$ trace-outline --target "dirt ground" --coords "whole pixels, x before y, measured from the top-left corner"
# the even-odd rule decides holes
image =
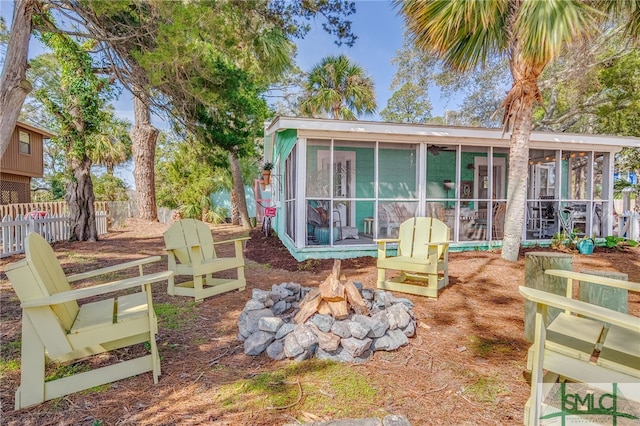
[[[523,376],[528,344],[523,338],[523,300],[516,290],[524,282],[524,253],[515,264],[501,260],[499,252],[479,251],[449,254],[450,283],[437,300],[405,295],[414,302],[419,328],[409,345],[391,353],[376,352],[371,360],[361,365],[339,365],[347,378],[352,373],[364,378],[375,392],[343,408],[339,399],[315,413],[299,408],[316,392],[328,393],[325,388],[304,386],[304,376],[298,377],[299,397],[282,410],[258,404],[243,408],[225,404],[219,397],[222,387],[263,373],[281,369],[292,361],[274,361],[263,355],[252,357],[243,354],[242,343],[237,340],[237,319],[253,288],[270,289],[273,284],[292,281],[307,286],[318,286],[332,266],[332,260],[296,262],[275,237],[266,238],[253,230],[245,249],[247,289],[210,298],[196,305],[187,297],[169,297],[163,283],[154,285],[154,306],[176,306],[188,314],[187,326],[172,328],[161,321],[157,339],[162,361],[162,376],[155,386],[150,373],[119,381],[96,390],[74,394],[27,409],[13,411],[14,393],[20,381],[19,365],[20,313],[19,302],[3,272],[6,265],[19,260],[22,256],[0,259],[1,346],[0,423],[8,425],[171,425],[175,424],[264,425],[298,424],[304,421],[338,419],[355,415],[381,417],[387,414],[403,414],[414,425],[513,425],[522,424],[523,408],[528,396],[529,386]],[[58,243],[53,245],[66,273],[77,273],[150,255],[164,255],[162,235],[167,225],[130,219],[124,228],[113,231],[96,243]],[[607,270],[627,273],[632,281],[640,282],[640,249],[612,250],[597,248],[593,256],[574,255],[574,270]],[[342,271],[350,278],[374,289],[376,279],[375,258],[342,261]],[[212,226],[215,240],[222,240],[247,233],[232,225]],[[640,311],[640,299],[632,296],[629,309],[637,315]],[[148,271],[166,269],[166,257]]]

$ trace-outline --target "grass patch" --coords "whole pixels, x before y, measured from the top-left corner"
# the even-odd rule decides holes
[[[314,359],[292,364],[272,372],[262,373],[252,378],[234,382],[221,387],[216,399],[229,411],[245,411],[288,407],[291,413],[312,413],[319,416],[360,417],[369,416],[378,396],[378,390],[371,385],[368,378],[349,366],[339,363]]]
[[[55,380],[62,378],[71,376],[82,372],[86,372],[91,369],[87,365],[80,363],[74,363],[72,364],[53,364],[52,370],[49,373],[45,378],[45,382]]]
[[[158,317],[161,326],[168,329],[177,329],[194,323],[197,317],[197,311],[195,307],[195,302],[192,302],[185,306],[179,306],[169,303],[154,304],[154,309]]]
[[[489,339],[475,336],[470,336],[470,349],[475,355],[486,358],[494,354],[510,354],[514,348],[511,342],[504,340]]]
[[[487,403],[493,403],[499,395],[504,393],[506,390],[496,379],[489,377],[481,376],[472,384],[465,388],[464,392],[474,397],[477,401]]]
[[[20,360],[21,340],[15,340],[2,343],[0,343],[0,377],[7,373],[14,371],[18,371],[20,368]]]

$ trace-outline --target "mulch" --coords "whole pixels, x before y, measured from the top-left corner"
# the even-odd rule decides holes
[[[449,253],[450,284],[436,300],[410,295],[401,295],[412,300],[419,327],[410,344],[394,352],[376,354],[367,364],[342,366],[365,376],[377,391],[373,405],[358,408],[379,418],[388,413],[405,415],[413,425],[451,424],[508,425],[522,424],[523,409],[529,393],[529,386],[524,376],[528,344],[523,337],[523,301],[516,288],[524,282],[524,249],[517,263],[502,260],[498,251]],[[9,425],[162,425],[185,424],[241,425],[280,425],[314,417],[314,413],[304,413],[295,405],[283,410],[261,409],[242,410],[227,408],[217,397],[221,387],[259,374],[280,369],[290,361],[274,361],[263,355],[252,357],[244,355],[241,342],[237,340],[237,318],[254,288],[269,290],[273,284],[294,281],[306,286],[318,286],[333,266],[333,260],[296,262],[275,237],[266,238],[254,230],[245,250],[247,290],[209,298],[198,305],[186,297],[168,297],[164,284],[153,286],[154,305],[173,306],[187,313],[187,326],[172,329],[161,325],[157,340],[161,354],[163,375],[155,386],[149,373],[122,380],[98,390],[78,393],[18,411],[13,410],[14,392],[20,381],[19,369],[4,368],[0,383],[1,423]],[[168,225],[130,219],[124,228],[112,232],[96,243],[59,243],[53,246],[66,273],[80,272],[145,256],[164,254],[162,234]],[[0,272],[0,332],[3,366],[8,361],[19,361],[20,316],[19,302],[4,274]],[[640,282],[640,249],[612,250],[597,248],[593,256],[574,255],[574,269],[617,271],[627,273],[632,281]],[[342,261],[342,271],[348,278],[374,289],[377,273],[373,257]],[[248,232],[231,225],[212,225],[215,240],[224,240]],[[640,297],[630,297],[629,310],[637,316],[640,312]],[[325,420],[344,418],[342,409],[316,416]],[[0,270],[20,257],[0,259]],[[164,260],[149,270],[161,270],[167,267]]]

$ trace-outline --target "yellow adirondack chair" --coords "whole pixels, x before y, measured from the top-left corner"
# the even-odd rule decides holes
[[[242,242],[248,240],[249,236],[237,239],[214,242],[210,229],[204,222],[193,219],[183,219],[176,222],[164,233],[164,237],[168,258],[169,270],[173,271],[175,275],[185,275],[193,277],[192,281],[176,284],[174,278],[169,279],[168,294],[194,297],[196,301],[236,289],[241,290],[246,289],[246,280],[244,274],[244,267],[245,263],[242,248]],[[235,243],[235,257],[218,257],[214,246],[226,243]],[[237,278],[214,278],[212,274],[233,269],[236,269]]]
[[[19,409],[76,392],[146,372],[153,371],[153,383],[157,383],[161,370],[155,338],[157,331],[157,320],[152,304],[151,283],[167,280],[173,273],[167,271],[142,276],[142,265],[160,260],[160,255],[66,277],[52,249],[43,237],[36,233],[30,233],[25,240],[26,255],[24,259],[7,267],[5,271],[21,303],[22,310],[21,383],[15,394],[15,408]],[[142,342],[150,342],[150,354],[55,380],[45,381],[45,359],[60,362],[74,360]],[[68,283],[134,267],[139,267],[141,276],[73,290]],[[89,297],[99,296],[126,289],[140,287],[144,290],[116,298],[110,298],[80,305],[76,301]]]
[[[377,262],[378,274],[377,288],[437,298],[438,290],[448,285],[448,253],[450,230],[442,221],[429,217],[416,217],[407,220],[400,225],[398,239],[383,239],[375,240],[378,245],[378,258]],[[389,243],[398,243],[397,256],[387,257],[387,251]],[[389,280],[386,279],[386,273],[388,269],[400,271],[400,275]]]
[[[519,292],[528,300],[536,303],[535,340],[528,353],[527,367],[532,373],[530,398],[525,407],[525,425],[538,425],[542,416],[559,410],[553,407],[559,404],[559,399],[546,404],[545,400],[559,379],[581,382],[608,393],[612,393],[612,384],[616,384],[618,394],[630,401],[640,404],[640,318],[590,303],[573,299],[573,281],[594,283],[640,293],[640,283],[626,281],[563,270],[546,270],[545,274],[567,279],[567,297],[531,288],[519,287]],[[546,324],[547,311],[551,307],[564,310],[550,324]],[[606,398],[608,404],[612,399]]]

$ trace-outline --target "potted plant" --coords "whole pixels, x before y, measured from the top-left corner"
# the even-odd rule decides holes
[[[262,178],[264,185],[269,185],[270,183],[270,179],[271,171],[275,165],[271,162],[266,162],[264,163],[262,171]]]
[[[576,247],[580,254],[585,254],[589,255],[592,254],[595,246],[595,242],[594,238],[584,236],[577,239],[575,243]]]
[[[331,219],[328,210],[328,202],[324,201],[316,201],[317,205],[315,208],[310,203],[308,206],[308,224],[310,228],[309,231],[313,234],[315,239],[318,244],[323,245],[329,244],[330,238],[330,233]],[[339,229],[335,226],[333,228],[333,242],[335,242],[338,238]]]

